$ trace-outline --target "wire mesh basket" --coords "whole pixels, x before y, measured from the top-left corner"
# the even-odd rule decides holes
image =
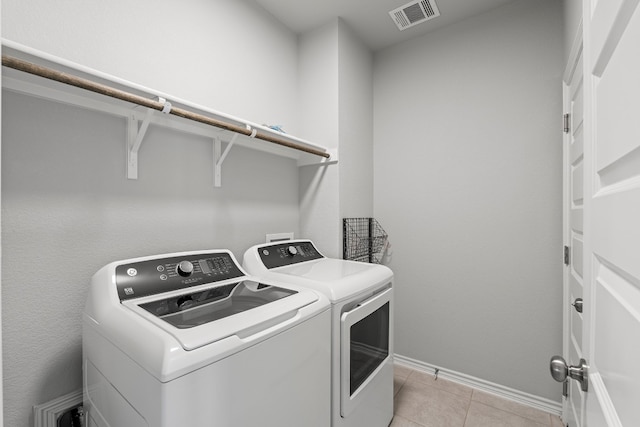
[[[380,225],[374,218],[343,218],[343,259],[372,263],[381,263],[387,243],[388,235]]]

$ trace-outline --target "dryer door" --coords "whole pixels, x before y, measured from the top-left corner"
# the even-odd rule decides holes
[[[342,314],[341,321],[341,415],[346,418],[360,402],[369,385],[392,355],[390,353],[390,318],[393,289],[388,289],[364,301],[351,310]]]

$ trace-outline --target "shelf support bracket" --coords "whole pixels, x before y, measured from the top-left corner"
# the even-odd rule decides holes
[[[128,118],[127,154],[127,179],[138,179],[138,154],[144,137],[148,128],[153,112],[153,110],[148,109],[142,122],[141,126],[138,125],[139,121],[134,113],[131,113]]]
[[[218,138],[214,138],[213,148],[214,178],[214,186],[218,188],[221,187],[221,173],[222,165],[228,154],[235,143],[237,138],[239,134],[234,133],[230,141],[223,152],[221,148],[223,142]]]
[[[135,113],[133,111],[128,117],[128,122],[127,145],[126,149],[127,153],[127,179],[138,179],[138,154],[143,140],[155,110],[148,108],[142,121],[142,125],[139,125],[139,121]],[[156,99],[164,105],[162,113],[169,114],[172,107],[171,103],[160,97]]]

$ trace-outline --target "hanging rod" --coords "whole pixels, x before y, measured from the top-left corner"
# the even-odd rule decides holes
[[[10,68],[73,86],[96,93],[163,112],[167,104],[161,100],[157,101],[134,94],[86,79],[9,56],[2,55],[2,65]],[[318,150],[288,141],[259,131],[248,126],[239,126],[209,117],[177,107],[172,106],[168,113],[176,116],[258,139],[326,158],[331,158],[330,153]]]

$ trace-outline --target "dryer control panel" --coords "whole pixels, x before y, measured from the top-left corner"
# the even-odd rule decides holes
[[[293,241],[288,243],[281,243],[262,247],[258,249],[260,259],[267,269],[270,269],[316,259],[324,258],[314,246],[311,241]]]
[[[116,282],[118,294],[120,301],[157,294],[198,285],[226,280],[233,278],[241,277],[245,275],[227,252],[214,252],[154,259],[118,265],[116,269]]]

